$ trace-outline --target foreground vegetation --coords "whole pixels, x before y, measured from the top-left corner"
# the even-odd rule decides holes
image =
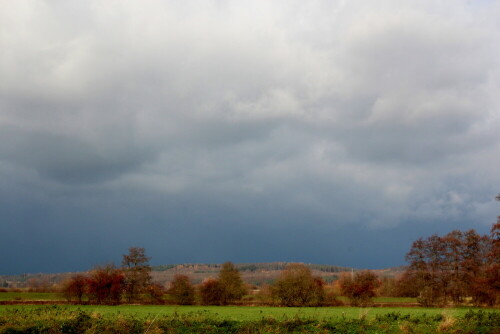
[[[50,306],[43,307],[29,306],[17,307],[3,305],[0,309],[0,333],[223,333],[290,333],[295,332],[318,333],[330,332],[343,333],[430,333],[438,332],[447,333],[498,333],[500,329],[500,313],[493,311],[457,309],[444,310],[434,309],[395,309],[327,308],[217,307],[185,306],[181,307],[155,306]]]

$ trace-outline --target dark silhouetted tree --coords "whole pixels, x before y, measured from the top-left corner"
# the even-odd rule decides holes
[[[126,297],[129,302],[138,299],[139,295],[144,292],[151,282],[151,268],[149,264],[150,258],[145,255],[145,249],[138,247],[130,247],[128,254],[123,255],[122,264],[125,276],[125,291]]]
[[[184,275],[177,274],[175,275],[170,287],[167,292],[173,299],[177,304],[184,305],[190,305],[194,304],[195,298],[195,289],[191,283],[188,276]]]

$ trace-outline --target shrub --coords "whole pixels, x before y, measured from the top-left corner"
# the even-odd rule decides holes
[[[313,277],[310,269],[303,264],[289,264],[282,272],[272,287],[272,294],[279,304],[285,306],[290,306],[319,305],[323,302],[325,298],[324,283],[322,279],[318,277]]]
[[[182,305],[190,305],[194,304],[195,296],[195,289],[191,283],[188,276],[179,274],[175,275],[170,287],[167,292],[170,296],[171,295],[175,303]]]
[[[92,271],[88,280],[88,291],[90,300],[98,304],[119,304],[124,290],[124,285],[125,277],[122,271],[111,265],[101,267],[97,267]]]
[[[200,287],[200,294],[203,305],[221,305],[221,297],[223,290],[218,280],[212,279],[208,279],[204,281]]]
[[[88,277],[78,274],[73,276],[67,281],[63,283],[62,292],[68,301],[75,301],[82,304],[84,294],[86,293],[88,284]]]
[[[156,304],[163,304],[164,302],[163,295],[164,297],[165,291],[165,290],[163,286],[157,283],[152,283],[146,287],[146,291],[147,295],[148,296],[150,301]]]
[[[375,290],[380,286],[380,282],[375,274],[370,271],[366,270],[364,271],[358,272],[357,271],[353,278],[351,275],[345,275],[341,278],[339,283],[341,288],[342,294],[350,299],[351,303],[356,306],[361,305],[365,305],[371,302],[372,299],[375,295]]]

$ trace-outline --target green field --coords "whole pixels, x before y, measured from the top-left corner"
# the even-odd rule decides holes
[[[125,334],[202,333],[317,333],[450,333],[474,333],[495,334],[500,333],[500,313],[496,310],[471,310],[464,308],[445,309],[397,308],[371,308],[367,309],[343,307],[304,308],[246,307],[161,306],[84,306],[62,305],[41,306],[27,305],[0,306],[0,333],[51,333],[55,334],[74,333],[121,333]]]
[[[48,293],[42,292],[44,293],[32,292],[2,292],[0,295],[0,301],[15,301],[19,300],[26,301],[37,301],[41,300],[45,301],[48,300],[50,301],[65,300],[61,294],[57,293]]]
[[[447,308],[397,307],[273,307],[251,306],[184,306],[162,305],[120,305],[116,306],[94,305],[46,305],[18,304],[16,305],[0,305],[0,333],[120,333],[243,333],[324,333],[328,332],[343,333],[482,333],[500,334],[500,309],[467,307]],[[64,300],[60,294],[50,293],[9,292],[0,294],[0,301],[21,301],[40,300],[51,301]],[[373,301],[378,304],[415,304],[415,298],[392,298],[380,297]]]
[[[348,307],[320,307],[316,308],[310,307],[262,307],[240,306],[167,306],[143,305],[126,305],[112,306],[90,305],[64,305],[59,307],[70,310],[81,310],[92,313],[98,313],[106,316],[119,315],[128,315],[136,317],[147,318],[154,317],[157,315],[174,315],[205,316],[219,319],[248,321],[249,320],[257,320],[270,317],[279,320],[290,318],[311,318],[322,320],[337,317],[353,319],[357,319],[361,317],[372,318],[378,315],[382,315],[396,312],[405,315],[419,316],[424,315],[436,315],[443,314],[453,317],[462,317],[469,309],[478,310],[474,308],[404,308],[382,307],[370,308]],[[0,305],[0,312],[13,309],[29,311],[44,308],[43,306],[31,305]],[[483,309],[481,310],[498,311],[494,309]]]

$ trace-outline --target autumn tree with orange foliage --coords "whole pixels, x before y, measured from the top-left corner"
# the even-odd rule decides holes
[[[68,301],[75,301],[81,304],[84,296],[87,291],[87,287],[89,278],[87,276],[80,274],[76,274],[69,279],[63,283],[62,292]]]
[[[221,298],[223,290],[218,280],[211,278],[209,278],[202,283],[199,289],[200,295],[202,302],[202,304],[207,305],[221,305]]]
[[[471,230],[464,232],[457,230],[453,231],[442,237],[434,235],[425,239],[421,238],[415,241],[406,256],[409,266],[400,282],[402,286],[406,286],[418,292],[418,299],[421,304],[426,305],[446,304],[450,302],[457,304],[463,303],[470,299],[476,305],[485,304],[492,305],[500,303],[500,217],[497,217],[497,223],[492,226],[490,234],[482,236]],[[500,194],[495,198],[500,201]]]
[[[170,287],[167,292],[174,300],[177,304],[182,305],[190,305],[194,304],[195,298],[195,289],[190,281],[188,276],[179,274],[176,274],[172,282]]]
[[[285,306],[316,306],[320,305],[324,302],[325,298],[324,282],[321,278],[313,276],[311,270],[303,264],[297,263],[292,263],[287,265],[271,288],[272,295],[279,304]]]
[[[500,304],[500,215],[497,218],[497,223],[492,226],[490,233],[491,249],[487,257],[487,263],[485,273],[485,278],[482,287],[486,286],[487,290],[485,294],[482,294],[483,298],[483,302],[489,305]],[[495,199],[500,202],[500,193]]]
[[[122,270],[118,269],[113,265],[108,265],[104,266],[98,266],[92,271],[88,280],[88,292],[90,301],[99,304],[118,304],[121,302],[121,298],[124,291],[125,283],[125,276]]]
[[[341,289],[342,295],[346,296],[350,300],[352,305],[357,306],[362,306],[366,305],[370,303],[372,299],[376,295],[375,291],[381,284],[381,283],[377,276],[372,272],[368,270],[357,272],[353,275],[348,274],[341,277],[339,283]]]
[[[241,299],[246,292],[246,289],[239,272],[232,262],[225,262],[222,266],[217,279],[211,278],[202,283],[200,290],[200,294],[202,301],[205,305],[226,305]]]
[[[245,295],[246,291],[244,284],[239,271],[232,262],[225,262],[222,266],[220,273],[219,271],[218,280],[219,284],[222,290],[221,301],[221,305],[226,305],[240,299]]]

